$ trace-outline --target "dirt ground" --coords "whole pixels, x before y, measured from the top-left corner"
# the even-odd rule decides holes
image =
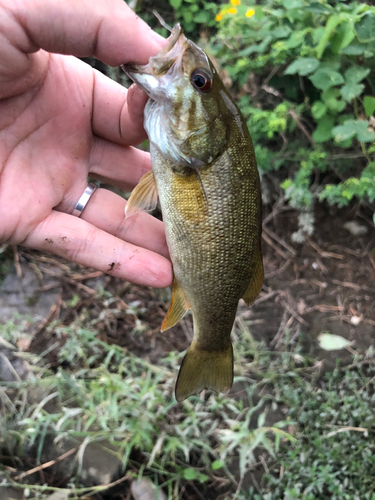
[[[292,243],[291,235],[297,228],[296,212],[282,205],[265,213],[263,229],[263,249],[265,276],[263,290],[251,309],[240,303],[238,315],[250,323],[252,336],[276,349],[281,349],[286,331],[292,340],[303,334],[304,351],[319,361],[323,360],[327,367],[334,363],[337,352],[329,353],[319,348],[317,337],[322,332],[334,333],[353,341],[352,348],[364,350],[374,341],[375,327],[375,233],[371,219],[359,215],[358,207],[340,209],[321,204],[316,213],[316,230],[303,244]],[[59,318],[65,324],[69,324],[83,307],[91,309],[90,315],[98,317],[97,327],[104,341],[121,345],[139,356],[146,357],[155,364],[172,350],[184,351],[192,339],[191,317],[187,317],[175,327],[161,334],[160,326],[169,304],[170,290],[159,290],[134,285],[93,270],[81,268],[50,255],[18,248],[16,252],[12,281],[19,285],[14,287],[21,297],[11,303],[16,307],[0,304],[3,320],[15,311],[41,317],[41,321],[33,329],[34,338],[30,348],[42,353],[52,340],[44,336],[45,327],[52,321]],[[100,312],[96,299],[98,285],[118,298],[113,307],[122,309],[123,313],[101,323]],[[356,221],[366,233],[356,237],[343,225],[350,221]],[[143,328],[134,336],[137,317],[142,319]],[[3,286],[1,295],[9,297],[9,290]],[[350,349],[342,351],[344,357],[350,358]],[[76,303],[67,305],[75,295]],[[48,361],[53,362],[53,350]],[[137,311],[137,316],[133,314],[134,307]]]

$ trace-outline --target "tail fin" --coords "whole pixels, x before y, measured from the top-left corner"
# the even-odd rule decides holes
[[[233,380],[233,349],[231,344],[225,351],[207,351],[199,349],[194,342],[188,349],[182,362],[176,384],[175,393],[177,401],[181,401],[205,388],[219,392],[228,392],[232,386]]]

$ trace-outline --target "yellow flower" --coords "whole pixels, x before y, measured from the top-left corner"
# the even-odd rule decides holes
[[[230,2],[233,6],[237,6],[241,4],[241,0],[230,0]]]
[[[233,7],[232,7],[228,9],[227,13],[231,15],[233,15],[237,13],[237,9]]]
[[[227,9],[223,9],[216,15],[215,20],[218,22],[220,22],[224,17],[227,13],[228,11]]]
[[[254,17],[255,11],[253,8],[251,8],[247,10],[245,14],[247,16],[245,17],[251,18],[253,15]]]

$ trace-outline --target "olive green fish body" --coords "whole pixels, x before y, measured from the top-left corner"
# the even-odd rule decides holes
[[[194,317],[194,332],[195,340],[202,349],[222,350],[228,346],[239,299],[244,296],[253,276],[254,266],[260,259],[259,233],[260,219],[259,180],[249,136],[242,139],[237,132],[236,145],[227,149],[220,157],[209,166],[200,168],[199,173],[191,170],[190,175],[197,178],[206,198],[207,208],[206,214],[199,210],[199,201],[186,200],[186,203],[197,207],[197,211],[189,216],[184,213],[184,198],[176,205],[174,190],[177,175],[156,148],[152,151],[153,169],[156,179],[171,258],[176,279],[180,282]]]
[[[244,120],[206,55],[183,36],[179,27],[175,27],[168,47],[145,67],[125,69],[130,75],[151,97],[145,109],[145,127],[150,137],[152,170],[134,191],[128,203],[129,214],[135,205],[142,206],[144,194],[152,189],[152,178],[156,182],[174,274],[173,293],[170,307],[162,326],[162,331],[171,327],[181,319],[187,310],[191,308],[194,324],[194,339],[183,360],[176,386],[176,399],[181,400],[198,391],[207,388],[219,391],[229,391],[233,377],[233,357],[230,337],[240,297],[250,304],[254,301],[262,286],[263,270],[260,243],[261,219],[261,205],[259,179],[252,142]]]

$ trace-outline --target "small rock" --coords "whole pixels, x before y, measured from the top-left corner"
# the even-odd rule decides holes
[[[62,492],[55,492],[50,496],[49,496],[44,500],[68,500],[69,496],[69,493],[65,491],[60,491]]]
[[[25,490],[21,489],[17,489],[10,487],[1,487],[0,485],[0,499],[3,500],[23,500],[24,498],[23,491]]]
[[[348,221],[342,226],[346,229],[354,236],[361,236],[367,233],[368,232],[368,228],[366,226],[362,225],[355,221]]]
[[[31,268],[25,264],[21,264],[22,273],[22,277],[18,277],[14,268],[6,277],[0,285],[0,326],[10,320],[13,321],[15,314],[22,315],[28,315],[35,321],[40,321],[48,316],[50,309],[55,303],[61,291],[59,287],[43,292],[39,291],[40,287],[54,282],[53,278],[47,276],[41,280]],[[56,270],[56,275],[59,271],[60,270]]]
[[[118,475],[118,473],[122,468],[122,462],[117,456],[106,449],[110,450],[114,448],[109,442],[103,441],[98,445],[95,443],[89,443],[85,448],[83,455],[80,477],[80,481],[83,485],[88,487],[100,484],[106,485],[113,481]],[[77,442],[68,439],[62,440],[56,443],[51,439],[47,439],[42,454],[42,461],[47,462],[53,460],[72,449],[77,447]],[[77,466],[76,452],[65,459],[55,463],[51,468],[55,474],[63,478],[68,478],[75,474]]]
[[[131,485],[131,493],[134,500],[167,500],[167,497],[163,491],[155,486],[150,480],[146,479],[142,479],[137,481],[133,481]]]
[[[6,348],[2,348],[0,344],[0,380],[7,382],[13,382],[19,380],[25,380],[29,378],[31,372],[28,363],[20,357],[18,357],[17,352]]]
[[[356,316],[352,316],[350,319],[351,324],[353,324],[355,326],[359,325],[362,319],[362,317]]]

